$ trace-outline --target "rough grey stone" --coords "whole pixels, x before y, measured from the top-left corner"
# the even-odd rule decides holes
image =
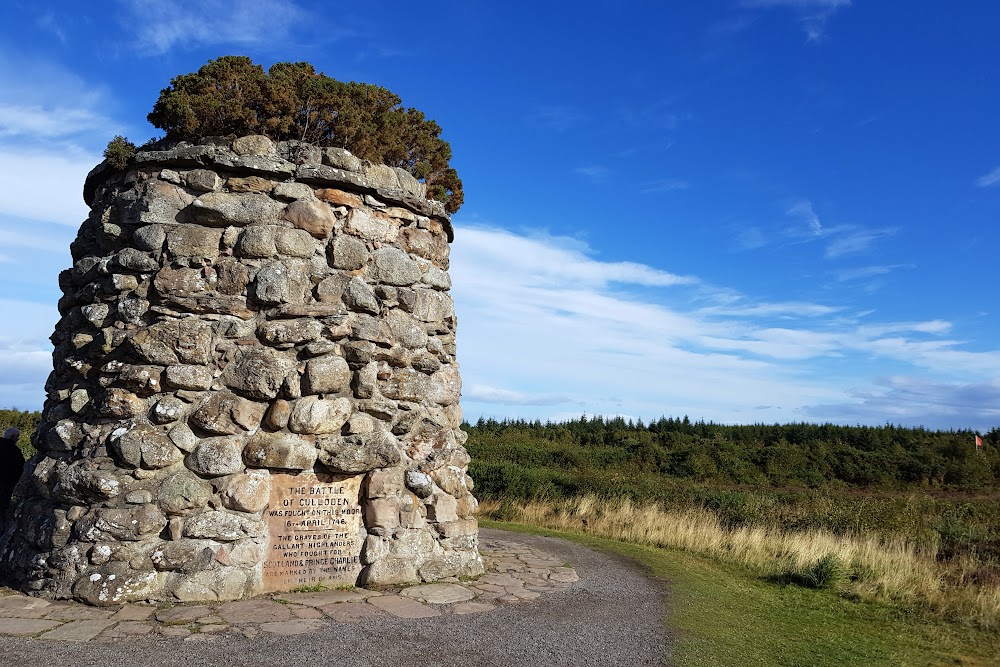
[[[360,172],[362,167],[361,160],[356,157],[347,150],[342,148],[331,147],[323,149],[323,163],[335,168],[353,172]]]
[[[73,594],[75,598],[95,606],[111,606],[133,601],[144,600],[153,595],[158,581],[155,571],[136,571],[131,569],[127,563],[109,563],[103,566],[85,573],[73,584]]]
[[[271,258],[277,256],[278,252],[275,243],[276,227],[269,225],[254,225],[244,229],[236,246],[236,251],[241,257],[250,258]]]
[[[169,230],[166,235],[167,250],[173,258],[185,257],[211,261],[219,257],[219,249],[223,230],[215,228],[208,228],[191,225],[181,225]]]
[[[321,322],[312,318],[300,318],[291,320],[280,320],[264,322],[258,327],[258,334],[263,341],[270,344],[300,344],[315,340],[321,336],[324,327]]]
[[[396,189],[400,188],[399,178],[393,168],[379,164],[369,164],[365,163],[363,167],[364,175],[372,186],[377,188]]]
[[[428,498],[433,493],[434,485],[433,481],[428,474],[418,471],[408,471],[405,476],[405,480],[406,486],[416,494],[419,498]]]
[[[350,281],[344,290],[342,297],[345,304],[352,309],[374,314],[378,314],[380,309],[379,303],[372,288],[360,278],[354,277]]]
[[[318,461],[334,472],[349,474],[356,474],[395,465],[400,461],[400,447],[392,434],[384,431],[377,431],[363,435],[341,436],[321,436],[316,440],[319,447]]]
[[[379,242],[393,241],[399,232],[396,226],[390,219],[375,216],[359,207],[351,210],[344,227],[344,231],[368,241]]]
[[[148,425],[139,425],[131,427],[123,427],[111,433],[110,439],[111,447],[120,461],[133,468],[141,467],[151,469],[156,469],[166,467],[181,460],[183,456],[182,452],[173,444],[163,431],[156,427]]]
[[[173,396],[165,396],[154,404],[149,416],[155,424],[167,424],[177,421],[184,412],[184,402]]]
[[[312,188],[304,183],[290,182],[284,182],[276,185],[272,193],[273,196],[284,199],[291,200],[302,199],[314,197],[314,192]]]
[[[156,501],[160,508],[168,515],[186,514],[193,510],[199,510],[206,507],[213,492],[211,484],[187,472],[180,472],[165,478],[161,483],[156,494]]]
[[[424,348],[427,344],[427,334],[419,322],[405,312],[394,308],[386,314],[385,320],[394,341],[409,349],[417,349]]]
[[[206,390],[211,387],[213,378],[211,371],[207,367],[196,365],[171,365],[166,368],[164,378],[168,386],[180,389],[191,390]]]
[[[243,515],[220,511],[209,511],[201,514],[191,516],[185,520],[183,533],[185,537],[208,539],[223,541],[233,541],[248,537],[260,537],[265,533],[266,527],[262,521]]]
[[[255,223],[266,223],[277,220],[285,206],[264,194],[246,193],[239,194],[218,192],[210,192],[198,197],[192,204],[192,214],[197,221],[202,224],[218,226],[234,225],[243,226]]]
[[[374,280],[396,286],[407,286],[419,281],[421,276],[418,264],[400,249],[393,246],[379,248],[373,254],[373,264],[371,270]]]
[[[91,510],[75,523],[73,531],[81,540],[89,542],[118,541],[135,541],[160,532],[166,523],[166,517],[155,505],[143,505],[132,508],[105,508]]]
[[[266,156],[272,156],[276,154],[274,143],[267,137],[263,135],[249,135],[235,139],[232,145],[232,149],[235,154],[241,156],[249,155]]]
[[[290,257],[307,258],[311,257],[316,253],[318,245],[311,234],[307,231],[302,229],[290,229],[281,227],[276,229],[275,236],[275,243],[278,253],[283,256]]]
[[[270,472],[265,469],[251,469],[243,473],[224,478],[219,483],[219,494],[225,508],[237,511],[253,513],[262,511],[268,505],[270,493]]]
[[[258,271],[254,280],[254,298],[264,304],[274,305],[288,302],[292,294],[289,283],[289,275],[288,268],[285,264],[276,261],[268,263]]]
[[[185,179],[188,186],[192,189],[202,192],[208,192],[220,190],[222,182],[217,173],[211,170],[203,169],[195,169],[186,174]]]
[[[236,361],[227,366],[221,378],[224,383],[238,393],[251,398],[263,400],[272,399],[276,397],[286,377],[295,370],[295,361],[270,349],[253,347],[240,354]]]
[[[218,391],[208,395],[191,415],[190,422],[207,432],[220,435],[230,435],[248,431],[255,431],[258,427],[268,404],[251,401],[227,391]]]
[[[146,252],[133,248],[125,248],[117,253],[115,257],[115,261],[118,266],[125,270],[141,272],[152,272],[160,269],[158,261]]]
[[[317,458],[317,450],[314,442],[301,436],[284,433],[271,433],[259,432],[251,438],[243,451],[243,459],[247,466],[297,470],[307,470],[312,468]]]
[[[336,355],[329,355],[310,359],[306,366],[304,388],[304,392],[308,394],[321,394],[338,393],[348,388],[351,378],[351,371],[345,359]]]
[[[185,463],[187,467],[199,475],[213,477],[233,474],[243,470],[241,439],[237,437],[215,437],[202,439],[193,452],[187,456]]]
[[[352,412],[352,402],[348,399],[342,397],[338,398],[322,399],[316,396],[309,396],[293,401],[287,427],[294,433],[309,434],[325,434],[338,433]]]

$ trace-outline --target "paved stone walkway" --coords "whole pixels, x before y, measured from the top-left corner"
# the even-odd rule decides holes
[[[487,572],[475,581],[443,580],[436,583],[378,591],[359,589],[275,594],[251,600],[213,603],[162,605],[128,604],[115,607],[97,608],[73,602],[41,600],[0,588],[0,634],[66,642],[111,642],[141,636],[199,641],[217,633],[238,634],[251,639],[264,635],[295,635],[315,632],[336,624],[359,624],[372,617],[385,616],[409,619],[488,613],[500,607],[522,603],[569,587],[579,579],[575,569],[539,549],[514,541],[487,538],[480,545]]]

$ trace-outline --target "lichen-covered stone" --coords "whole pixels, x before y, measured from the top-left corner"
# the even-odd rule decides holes
[[[308,394],[318,394],[337,393],[346,389],[350,382],[352,375],[350,368],[345,359],[336,355],[327,355],[309,360],[306,366],[304,381],[304,392]]]
[[[187,471],[173,474],[163,480],[160,484],[156,493],[156,501],[160,508],[168,515],[174,515],[187,514],[204,508],[213,492],[212,485]]]
[[[222,479],[219,483],[219,494],[224,506],[229,509],[241,512],[260,512],[268,505],[270,492],[270,475],[267,469],[251,469],[243,473],[230,476]]]
[[[352,411],[352,402],[344,397],[324,399],[314,396],[307,396],[296,400],[292,404],[288,422],[288,429],[294,433],[309,434],[324,434],[339,433]]]
[[[227,366],[221,378],[224,383],[236,392],[250,398],[265,400],[276,398],[286,377],[295,369],[294,360],[266,348],[252,347],[240,354],[234,362]]]
[[[260,432],[250,439],[243,451],[243,459],[247,466],[261,468],[271,468],[291,470],[310,470],[316,462],[318,452],[313,442],[301,436],[283,433],[270,433]]]
[[[130,467],[137,468],[141,467],[151,469],[163,468],[169,466],[183,458],[183,453],[175,446],[161,429],[148,425],[138,425],[133,427],[124,427],[112,432],[110,440],[112,449],[120,461]]]
[[[192,453],[187,456],[185,463],[187,467],[199,475],[211,477],[233,474],[243,469],[241,440],[233,437],[216,437],[202,439]]]
[[[400,462],[400,449],[399,444],[391,433],[383,431],[376,431],[368,434],[347,436],[322,436],[316,440],[319,447],[318,461],[334,472],[349,474],[363,473],[380,468],[389,468]]]
[[[133,570],[128,563],[109,563],[100,567],[86,572],[73,584],[72,593],[77,599],[94,606],[113,606],[135,601],[145,600],[155,595],[159,581],[157,574],[154,570]]]
[[[190,422],[208,433],[220,435],[227,435],[256,430],[260,423],[264,413],[267,408],[267,404],[248,400],[226,391],[221,391],[210,394],[191,415]]]

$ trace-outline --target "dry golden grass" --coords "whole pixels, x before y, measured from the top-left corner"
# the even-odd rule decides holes
[[[726,528],[710,510],[667,511],[654,503],[637,504],[626,498],[603,500],[591,495],[572,499],[521,503],[483,501],[479,510],[485,516],[559,530],[581,532],[625,542],[678,549],[746,566],[764,576],[779,578],[809,571],[821,559],[832,554],[844,566],[837,589],[844,595],[869,600],[881,600],[919,606],[949,618],[971,622],[986,628],[996,627],[1000,618],[1000,586],[997,581],[975,583],[969,575],[973,564],[966,562],[943,564],[936,559],[936,549],[921,548],[905,540],[868,535],[840,535],[824,530],[787,531],[768,526],[749,526]]]

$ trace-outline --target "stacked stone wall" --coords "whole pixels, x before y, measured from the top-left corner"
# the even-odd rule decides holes
[[[83,195],[92,209],[72,246],[73,267],[60,275],[60,316],[42,423],[33,440],[38,450],[16,492],[17,511],[0,544],[0,566],[18,587],[47,596],[107,605],[134,600],[237,599],[298,583],[395,584],[482,572],[459,398],[461,382],[455,355],[455,316],[447,267],[452,228],[440,204],[424,198],[424,186],[403,170],[363,162],[343,150],[253,136],[140,152],[127,172],[101,165],[89,175]]]

